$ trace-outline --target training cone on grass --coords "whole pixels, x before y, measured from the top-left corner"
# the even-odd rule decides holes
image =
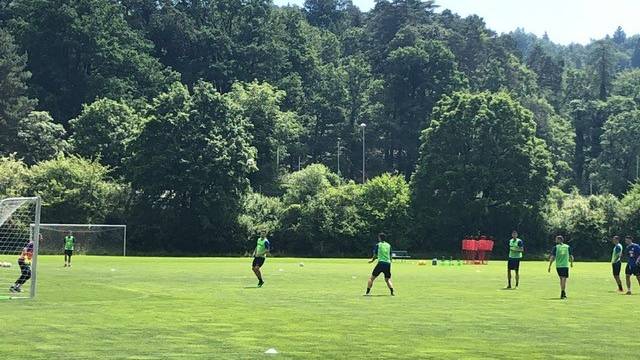
[[[273,348],[271,348],[267,350],[266,349],[265,354],[278,354],[278,351],[275,349]]]

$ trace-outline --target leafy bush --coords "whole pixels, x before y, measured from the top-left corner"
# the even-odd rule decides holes
[[[0,157],[0,198],[26,196],[30,195],[26,192],[27,186],[28,169],[24,162],[16,158],[15,153],[6,157]]]
[[[60,223],[102,223],[114,216],[122,216],[129,189],[125,186],[109,179],[109,169],[95,161],[87,160],[77,156],[59,156],[54,159],[42,162],[31,167],[28,176],[28,194],[39,195],[43,201],[42,221]]]
[[[577,257],[590,258],[605,258],[609,249],[606,245],[610,237],[617,233],[620,220],[620,215],[617,209],[620,207],[620,202],[614,195],[582,196],[575,191],[571,193],[565,193],[555,187],[550,192],[543,211],[546,222],[549,239],[548,244],[551,248],[551,239],[556,235],[563,235],[572,246]]]

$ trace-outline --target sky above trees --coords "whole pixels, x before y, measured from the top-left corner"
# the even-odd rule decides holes
[[[487,23],[488,27],[500,33],[512,31],[518,27],[522,27],[528,32],[541,36],[546,32],[555,43],[568,44],[574,42],[586,44],[592,39],[598,39],[612,33],[618,26],[622,26],[627,34],[633,34],[640,33],[640,23],[636,19],[640,11],[640,1],[634,0],[610,0],[606,2],[591,0],[535,0],[436,0],[437,4],[464,16],[476,14],[484,18]],[[370,9],[375,5],[375,0],[353,0],[353,3],[365,11]],[[274,0],[277,5],[295,4],[302,5],[305,0]]]

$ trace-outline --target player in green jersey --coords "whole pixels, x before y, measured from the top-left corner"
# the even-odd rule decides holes
[[[613,276],[618,286],[618,291],[623,293],[623,285],[620,276],[622,260],[623,247],[620,243],[620,237],[615,235],[612,239],[613,246],[614,245],[612,253],[611,260]]]
[[[65,262],[64,267],[71,267],[71,257],[72,257],[75,245],[75,237],[74,237],[72,232],[70,230],[67,235],[64,239],[64,258]]]
[[[381,273],[384,273],[386,283],[392,296],[394,296],[394,289],[391,280],[391,245],[385,241],[385,234],[381,232],[378,236],[378,243],[374,249],[373,256],[369,263],[373,263],[377,258],[378,262],[371,275],[368,281],[366,292],[366,295],[369,295],[374,281]]]
[[[523,241],[518,237],[518,233],[515,229],[512,232],[512,237],[509,241],[509,253],[507,274],[507,278],[508,282],[507,289],[512,289],[512,276],[511,272],[515,270],[515,288],[517,289],[519,285],[519,272],[520,262],[523,256],[524,248]]]
[[[258,238],[257,242],[256,247],[252,255],[254,257],[252,265],[252,269],[259,281],[258,283],[258,287],[263,287],[264,283],[260,269],[266,260],[266,257],[271,249],[271,245],[269,241],[266,237],[266,233],[262,233],[262,235]]]
[[[552,250],[549,263],[548,272],[551,272],[551,267],[554,261],[556,262],[556,269],[560,280],[561,294],[560,299],[566,299],[566,283],[569,276],[569,267],[573,267],[574,258],[571,252],[570,246],[564,243],[564,238],[560,235],[555,237],[556,244]]]

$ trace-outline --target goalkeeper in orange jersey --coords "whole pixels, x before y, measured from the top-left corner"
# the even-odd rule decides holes
[[[21,274],[16,283],[9,288],[12,293],[17,293],[22,292],[22,287],[31,277],[31,262],[33,257],[34,249],[34,244],[31,240],[23,249],[19,258],[18,259],[18,264],[21,270]]]

